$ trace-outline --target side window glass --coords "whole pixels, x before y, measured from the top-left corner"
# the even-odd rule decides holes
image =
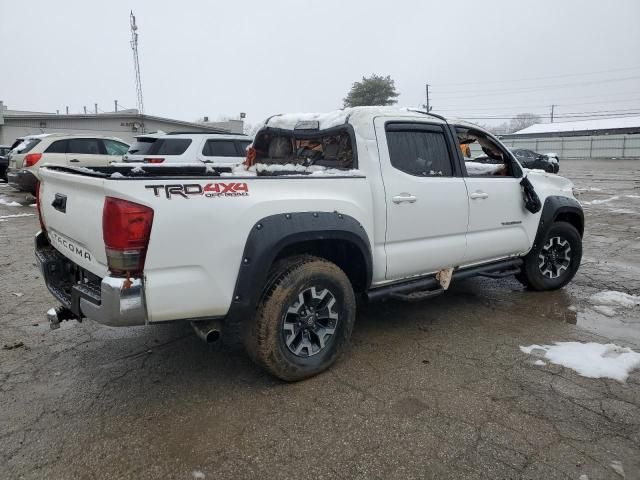
[[[386,132],[390,158],[393,167],[408,174],[423,177],[449,177],[453,176],[451,157],[444,132],[441,127],[430,127],[422,129],[418,126],[397,124],[388,125]]]
[[[127,152],[129,147],[126,144],[112,140],[104,139],[103,142],[105,146],[106,151],[108,155],[121,156]]]
[[[66,153],[67,140],[60,140],[53,142],[45,151],[45,153],[62,153],[62,154]]]
[[[223,140],[207,140],[203,149],[203,155],[206,156],[233,157],[237,157],[238,153],[236,149],[235,142],[231,140],[227,141]]]
[[[80,139],[68,139],[69,148],[68,153],[97,155],[101,153],[101,150],[98,139],[84,138]]]

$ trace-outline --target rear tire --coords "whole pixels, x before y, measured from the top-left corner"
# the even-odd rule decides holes
[[[337,359],[348,343],[355,321],[356,306],[353,288],[346,274],[336,265],[321,258],[306,255],[291,257],[278,263],[271,272],[254,320],[246,330],[244,341],[247,352],[255,362],[280,379],[287,381],[298,381],[315,375],[329,368]]]
[[[528,253],[524,260],[522,271],[518,278],[525,286],[538,291],[553,290],[561,288],[571,281],[575,275],[580,265],[582,254],[582,239],[577,229],[571,224],[564,222],[557,222],[552,225],[544,239]]]

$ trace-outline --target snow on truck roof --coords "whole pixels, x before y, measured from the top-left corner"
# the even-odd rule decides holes
[[[366,124],[366,126],[370,126],[372,117],[381,116],[405,116],[409,118],[423,118],[427,117],[436,122],[441,123],[445,122],[436,116],[425,114],[427,113],[416,109],[393,107],[354,107],[323,113],[303,113],[281,114],[270,117],[261,125],[259,129],[264,127],[279,128],[293,131],[300,122],[317,122],[319,129],[322,130],[339,126],[348,123],[354,125]]]

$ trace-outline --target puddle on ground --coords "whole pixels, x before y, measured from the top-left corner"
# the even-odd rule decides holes
[[[604,315],[587,306],[581,309],[577,313],[577,319],[576,326],[605,337],[626,342],[630,342],[640,346],[640,316],[637,311],[637,309],[633,310],[618,308],[613,316]]]

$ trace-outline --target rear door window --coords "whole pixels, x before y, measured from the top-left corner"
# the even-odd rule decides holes
[[[152,145],[147,152],[148,155],[163,155],[167,156],[176,155],[181,155],[185,152],[192,142],[192,139],[180,139],[170,138],[166,139],[162,138],[163,139],[157,139]]]
[[[99,155],[103,153],[102,146],[100,140],[93,138],[78,138],[74,139],[68,139],[68,153],[81,154],[95,155]]]
[[[127,151],[129,147],[125,144],[114,140],[104,139],[103,141],[107,155],[120,156],[124,155]]]
[[[53,142],[45,151],[45,153],[66,153],[67,145],[67,140],[60,140]]]
[[[239,157],[235,142],[232,140],[210,140],[212,139],[206,141],[202,152],[204,156],[229,157]]]
[[[453,171],[451,157],[444,131],[442,127],[416,124],[392,124],[387,126],[387,140],[392,167],[411,175],[418,176],[452,177]]]

